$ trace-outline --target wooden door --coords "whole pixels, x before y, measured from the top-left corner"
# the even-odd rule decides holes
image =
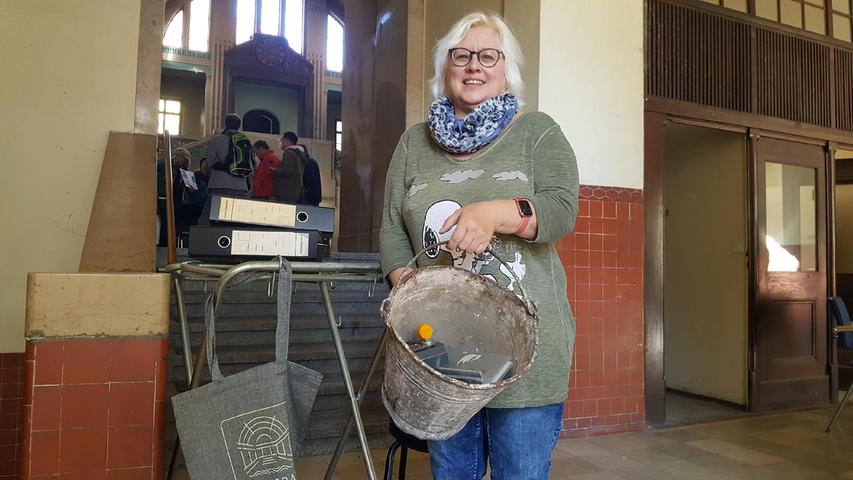
[[[754,264],[755,302],[751,324],[750,409],[756,411],[828,403],[830,396],[830,377],[828,368],[826,307],[827,289],[826,234],[826,154],[823,146],[773,138],[754,134],[752,140],[755,173],[754,192],[757,210],[755,222],[757,257]]]

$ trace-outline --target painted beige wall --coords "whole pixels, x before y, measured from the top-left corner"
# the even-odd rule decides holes
[[[24,348],[24,319],[27,271],[72,272],[77,271],[109,131],[133,132],[140,14],[140,0],[112,0],[108,2],[93,2],[89,0],[29,0],[24,2],[0,1],[0,27],[4,40],[0,45],[0,56],[5,66],[0,81],[0,162],[4,169],[0,182],[4,202],[4,233],[0,242],[4,265],[0,272],[0,352],[21,352]]]
[[[745,252],[746,240],[746,139],[742,134],[671,124],[666,129],[664,181],[665,201],[664,291],[664,325],[665,375],[666,387],[745,405],[747,401],[747,269]]]
[[[587,185],[601,185],[643,188],[643,0],[541,0],[540,31],[539,109],[549,114],[561,125],[577,156],[581,183]]]
[[[836,185],[835,189],[836,215],[836,271],[840,274],[853,274],[853,185]]]

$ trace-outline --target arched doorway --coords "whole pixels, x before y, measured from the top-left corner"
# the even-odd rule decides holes
[[[276,134],[280,134],[280,126],[278,118],[272,113],[268,111],[260,109],[254,109],[245,113],[243,117],[243,130],[260,133]]]

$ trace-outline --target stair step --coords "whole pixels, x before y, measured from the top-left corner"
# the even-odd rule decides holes
[[[266,316],[276,316],[276,304],[272,302],[238,303],[232,303],[224,300],[217,310],[217,316],[227,315]],[[353,302],[345,303],[333,302],[334,315],[369,314],[379,315],[380,302]],[[295,317],[300,315],[325,314],[325,308],[322,303],[304,302],[294,302],[291,307],[291,315]],[[204,317],[204,307],[203,303],[185,304],[185,311],[188,317]],[[170,316],[177,319],[177,309],[172,305]]]
[[[217,332],[228,331],[245,331],[274,330],[278,321],[275,315],[241,315],[229,314],[216,315],[216,322]],[[297,315],[291,315],[290,324],[290,330],[322,328],[328,329],[328,318],[324,308],[321,312],[309,313]],[[377,311],[376,313],[360,313],[344,315],[336,315],[341,323],[341,328],[369,326],[382,326],[385,325]],[[187,321],[190,332],[202,332],[204,327],[204,316],[188,316]],[[173,332],[179,327],[177,320],[172,322]]]
[[[349,408],[333,410],[319,412],[313,411],[309,419],[309,423],[305,435],[305,439],[333,438],[337,438],[340,434],[351,413]],[[379,433],[388,431],[389,416],[384,407],[363,407],[360,410],[362,420],[366,433]]]

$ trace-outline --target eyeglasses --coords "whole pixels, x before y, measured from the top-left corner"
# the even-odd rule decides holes
[[[461,67],[467,66],[476,54],[479,63],[482,67],[489,68],[494,67],[503,55],[502,51],[491,48],[483,49],[479,51],[473,51],[462,47],[449,49],[449,56],[454,65]]]

